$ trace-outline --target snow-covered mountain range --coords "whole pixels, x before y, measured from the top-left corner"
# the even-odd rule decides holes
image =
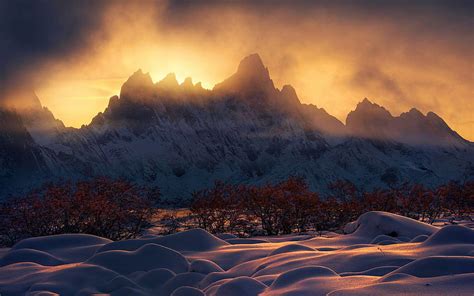
[[[111,97],[107,108],[92,119],[90,124],[77,129],[65,127],[47,108],[43,107],[34,93],[30,95],[31,104],[20,109],[0,109],[0,196],[34,187],[46,181],[62,179],[81,179],[100,175],[129,178],[140,183],[158,185],[167,197],[189,197],[192,191],[210,186],[217,179],[232,182],[259,183],[277,181],[291,175],[304,175],[313,190],[326,191],[328,182],[340,179],[347,179],[364,188],[384,187],[407,181],[421,183],[431,186],[454,180],[462,181],[474,179],[474,144],[462,138],[434,113],[423,114],[415,109],[394,117],[384,108],[365,99],[348,115],[345,125],[321,108],[301,103],[293,87],[286,85],[280,90],[275,87],[266,68],[257,54],[243,58],[235,74],[208,91],[188,78],[180,85],[172,73],[159,82],[153,83],[149,75],[137,70],[122,86],[120,96]]]

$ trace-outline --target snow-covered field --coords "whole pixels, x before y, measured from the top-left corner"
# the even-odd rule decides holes
[[[162,237],[150,235],[139,239],[115,242],[95,236],[74,234],[26,239],[0,254],[0,292],[1,296],[14,295],[83,295],[100,294],[123,295],[223,295],[227,296],[264,295],[474,295],[474,231],[464,226],[448,226],[440,228],[421,223],[404,217],[382,212],[370,212],[363,215],[356,221],[346,226],[346,235],[329,234],[323,238],[303,235],[252,239],[238,239],[230,235],[224,235],[218,238],[200,229],[196,229]]]

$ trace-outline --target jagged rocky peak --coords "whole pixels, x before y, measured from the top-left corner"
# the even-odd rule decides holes
[[[346,125],[349,132],[355,136],[366,138],[379,139],[391,139],[393,136],[393,117],[390,112],[383,107],[370,101],[365,97],[364,100],[357,105],[356,109],[348,114],[346,120]]]
[[[401,125],[412,130],[412,131],[417,130],[424,132],[424,134],[437,134],[441,136],[443,133],[450,132],[454,132],[440,116],[433,112],[429,112],[425,115],[416,108],[412,108],[407,112],[401,113],[399,117],[395,119]]]
[[[430,111],[430,112],[427,113],[426,117],[430,122],[439,124],[444,126],[448,126],[446,122],[440,116],[435,113]]]
[[[350,113],[354,112],[356,113],[358,112],[366,114],[378,114],[382,116],[391,117],[393,117],[392,116],[388,110],[381,106],[377,104],[372,102],[369,99],[365,98],[357,105],[355,110]]]
[[[192,80],[192,78],[190,77],[186,77],[182,84],[181,85],[182,87],[186,89],[190,89],[194,87]]]
[[[390,112],[383,107],[375,103],[373,103],[366,98],[359,103],[354,110],[347,115],[346,124],[349,128],[357,128],[367,125],[371,125],[377,123],[383,123],[390,120],[394,118],[393,117]]]
[[[424,116],[422,112],[415,108],[411,108],[408,113],[409,114],[413,116],[423,117]]]
[[[413,122],[414,123],[423,121],[427,118],[426,117],[422,112],[415,108],[411,108],[408,112],[404,112],[400,114],[399,118],[409,122]]]
[[[167,90],[176,90],[179,88],[179,84],[176,77],[175,73],[169,73],[160,81],[156,83],[156,86],[159,88]]]
[[[116,105],[119,101],[119,97],[117,95],[113,95],[115,96],[110,97],[109,102],[109,107],[112,106]]]
[[[120,98],[124,98],[134,97],[150,93],[154,87],[153,82],[149,73],[143,73],[141,69],[139,69],[131,76],[128,79],[122,86],[120,94]]]
[[[203,101],[203,102],[208,100],[210,96],[210,92],[206,89],[204,89],[201,82],[196,82],[198,83],[194,84],[191,77],[187,77],[180,85],[180,96],[182,101],[186,101],[190,100],[194,102],[199,101]]]
[[[440,134],[445,133],[443,134],[448,135],[454,140],[458,143],[465,143],[469,142],[467,141],[459,135],[456,131],[452,130],[444,120],[434,112],[428,112],[426,116],[425,115],[425,119],[429,124],[432,128],[432,132],[437,132]]]
[[[277,98],[270,98],[270,100],[275,103],[270,104],[277,109],[279,109],[284,112],[293,114],[299,116],[301,115],[301,103],[294,88],[290,85],[284,85],[281,91],[276,91],[275,96]]]
[[[375,103],[373,103],[366,98],[357,104],[356,108],[347,115],[347,124],[349,125],[352,119],[356,118],[361,119],[369,119],[373,118],[382,119],[389,119],[393,118],[392,114],[388,110],[381,106]]]
[[[129,78],[125,84],[128,84],[140,86],[145,86],[152,85],[153,83],[151,77],[149,73],[145,73],[140,69],[135,72]]]
[[[407,112],[401,113],[400,116],[393,116],[384,108],[365,99],[358,104],[356,109],[348,114],[346,124],[350,132],[355,136],[366,138],[381,140],[387,140],[419,146],[456,146],[463,145],[467,142],[448,126],[445,121],[433,112],[429,112],[426,116],[416,108],[412,108]]]
[[[228,93],[238,93],[248,97],[251,96],[258,96],[264,93],[274,95],[275,89],[273,82],[270,77],[268,69],[264,65],[259,55],[257,54],[251,54],[242,60],[239,65],[236,72],[230,77],[214,87],[214,91]]]
[[[290,85],[284,85],[281,90],[280,93],[283,99],[289,103],[297,104],[301,103],[300,102],[295,89]]]
[[[258,54],[251,54],[243,59],[240,63],[236,74],[240,76],[252,79],[256,79],[264,81],[266,80],[270,80],[270,76],[268,70],[264,65],[262,60]]]

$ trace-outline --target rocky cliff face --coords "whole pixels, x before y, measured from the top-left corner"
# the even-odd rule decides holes
[[[431,113],[424,115],[414,110],[395,118],[381,107],[364,100],[348,116],[346,125],[316,106],[301,104],[294,89],[290,86],[275,88],[268,72],[258,55],[251,55],[241,62],[236,73],[211,90],[207,90],[187,79],[180,85],[172,73],[159,83],[153,83],[149,75],[137,70],[122,87],[120,95],[112,97],[106,110],[95,117],[90,124],[79,129],[66,128],[46,109],[33,118],[24,115],[21,123],[22,139],[9,139],[16,145],[28,147],[27,155],[41,155],[41,169],[31,171],[29,175],[18,174],[14,165],[5,171],[27,188],[37,180],[67,178],[79,179],[99,175],[129,178],[138,182],[159,185],[166,196],[173,197],[188,197],[192,191],[209,186],[217,179],[233,182],[259,183],[277,181],[291,174],[305,176],[313,189],[324,191],[328,182],[338,179],[347,179],[367,188],[408,181],[433,185],[452,180],[474,179],[474,149],[472,143],[464,140],[447,126],[442,119]],[[10,147],[7,140],[0,138],[1,147]],[[8,191],[9,184],[1,178],[4,189]],[[24,163],[31,165],[35,162],[26,157]]]

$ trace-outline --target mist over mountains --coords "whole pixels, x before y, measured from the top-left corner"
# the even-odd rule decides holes
[[[189,197],[192,191],[207,187],[218,179],[230,182],[258,183],[275,182],[292,175],[304,176],[312,189],[324,192],[329,182],[339,179],[348,179],[363,188],[386,187],[408,182],[415,182],[433,186],[452,180],[461,181],[474,179],[474,144],[464,139],[449,127],[442,118],[431,112],[425,115],[415,109],[395,117],[386,109],[364,98],[348,116],[345,125],[320,107],[301,103],[294,88],[287,84],[280,90],[275,87],[267,69],[258,55],[252,54],[241,61],[235,74],[208,90],[188,78],[180,85],[172,73],[157,83],[139,69],[123,84],[119,96],[111,97],[107,108],[92,119],[91,123],[78,129],[68,128],[40,103],[33,91],[25,93],[30,103],[19,107],[2,108],[0,114],[0,197],[27,190],[46,181],[89,178],[96,176],[124,177],[138,182],[158,185],[167,197]]]

